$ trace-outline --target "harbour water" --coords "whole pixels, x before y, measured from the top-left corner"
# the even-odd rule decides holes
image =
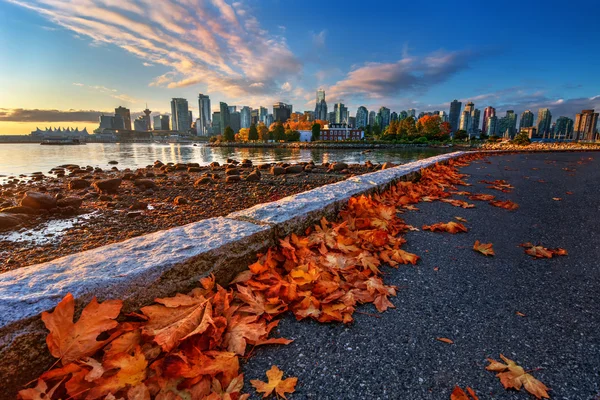
[[[339,161],[351,163],[362,163],[369,160],[375,163],[392,162],[400,164],[409,162],[450,151],[451,149],[417,148],[397,149],[375,149],[366,151],[362,149],[307,149],[285,148],[243,148],[209,147],[203,144],[196,145],[188,144],[126,143],[92,143],[87,145],[73,146],[41,146],[37,144],[0,144],[0,180],[9,176],[39,172],[47,173],[51,168],[66,164],[72,164],[105,168],[109,167],[108,161],[118,161],[118,169],[144,167],[152,164],[157,160],[167,163],[186,163],[193,162],[206,165],[214,161],[222,163],[229,158],[240,160],[245,158],[250,159],[256,164],[284,161],[289,162],[313,161],[317,163]]]

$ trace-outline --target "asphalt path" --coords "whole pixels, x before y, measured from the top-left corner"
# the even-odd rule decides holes
[[[472,386],[481,399],[531,399],[526,392],[506,391],[492,372],[485,371],[487,357],[498,359],[501,353],[517,362],[551,389],[551,399],[600,399],[600,153],[540,153],[494,156],[460,169],[470,175],[466,180],[473,185],[463,189],[475,193],[487,193],[519,203],[520,209],[509,211],[476,200],[474,209],[463,209],[439,202],[418,204],[420,211],[403,214],[404,220],[415,226],[453,220],[455,216],[466,218],[469,231],[461,234],[435,233],[427,231],[409,232],[404,249],[423,257],[417,266],[402,266],[398,269],[385,268],[385,283],[399,286],[398,296],[390,299],[396,308],[380,314],[370,305],[357,307],[360,312],[379,315],[355,314],[355,322],[349,325],[299,321],[288,315],[281,321],[277,334],[295,340],[291,345],[257,348],[243,366],[246,379],[266,379],[265,373],[274,363],[289,376],[299,377],[296,391],[287,399],[449,399],[453,385]],[[525,242],[540,243],[548,248],[560,247],[568,250],[569,256],[550,259],[533,259],[518,245]],[[487,187],[480,180],[505,179],[516,188],[508,194]],[[486,257],[472,250],[475,240],[493,244],[496,257]],[[455,344],[437,342],[437,337],[451,338]],[[246,392],[253,393],[251,398],[260,398],[247,382]]]

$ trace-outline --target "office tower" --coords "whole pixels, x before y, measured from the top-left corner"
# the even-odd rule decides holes
[[[190,109],[189,114],[189,119],[188,119],[190,123],[190,128],[191,128],[194,121],[192,112]]]
[[[148,131],[146,117],[142,115],[138,116],[134,121],[134,129],[135,131],[144,132]]]
[[[374,111],[370,111],[369,114],[368,123],[372,128],[375,124],[376,114],[378,114]]]
[[[273,114],[267,114],[265,118],[265,122],[264,122],[267,127],[270,127],[274,122],[274,118]]]
[[[293,106],[289,104],[278,102],[273,105],[273,115],[274,121],[285,122],[289,119],[293,111]]]
[[[450,103],[449,118],[449,124],[450,122],[452,132],[454,132],[459,129],[459,122],[461,115],[461,110],[462,104],[459,100],[455,100]]]
[[[494,116],[489,117],[488,122],[487,120],[486,130],[485,132],[488,136],[497,135],[497,127],[498,119],[496,115],[492,115]]]
[[[236,112],[237,112],[237,106],[228,106],[228,109],[230,114]]]
[[[526,128],[533,127],[534,114],[529,110],[527,110],[522,113],[520,117],[519,130]]]
[[[393,111],[390,115],[390,121],[398,121],[398,113],[394,112]]]
[[[327,108],[327,104],[325,98],[325,91],[321,89],[317,91],[316,102],[314,117],[316,119],[323,120],[327,120],[328,116]]]
[[[223,134],[226,128],[231,125],[230,116],[230,107],[226,104],[228,103],[220,102],[220,112],[219,116],[220,120],[219,122],[220,134]]]
[[[416,110],[414,109],[409,109],[407,110],[408,116],[414,117],[412,118],[415,118],[416,112]]]
[[[448,122],[448,113],[447,115],[445,111],[438,111],[437,113],[440,118],[440,122]]]
[[[464,111],[468,111],[469,113],[473,113],[472,112],[474,108],[474,103],[472,102],[467,102],[465,106]]]
[[[335,119],[335,123],[348,123],[348,110],[346,106],[342,103],[336,103],[334,106]]]
[[[562,116],[557,119],[554,127],[553,138],[559,140],[570,139],[572,135],[574,123],[573,119],[566,117]]]
[[[390,124],[390,109],[386,107],[380,107],[379,111],[378,111],[377,115],[379,118],[379,126],[381,127],[382,131]]]
[[[546,108],[541,108],[538,110],[537,129],[537,135],[543,138],[548,138],[550,133],[551,121],[552,117],[550,111]]]
[[[356,128],[362,128],[366,127],[369,123],[369,113],[366,107],[362,106],[361,106],[357,109],[356,118]]]
[[[325,91],[323,89],[319,89],[317,92],[316,98],[316,102],[318,103],[322,101],[325,101]]]
[[[250,128],[250,126],[252,122],[251,117],[251,108],[247,106],[243,106],[240,112],[240,119],[241,117],[240,126],[242,128]]]
[[[169,116],[167,115],[157,115],[153,117],[154,126],[154,130],[168,130],[170,129],[169,124]]]
[[[260,106],[259,109],[259,121],[265,123],[266,125],[266,118],[268,114],[268,109],[265,107]]]
[[[574,125],[574,136],[575,140],[595,141],[597,139],[596,135],[598,119],[599,113],[595,113],[593,109],[589,110],[584,110],[580,113],[576,114],[576,117]]]
[[[470,129],[469,133],[476,135],[478,135],[479,131],[480,115],[480,110],[478,109],[473,109],[471,113],[471,122]]]
[[[327,113],[328,117],[326,120],[330,123],[335,123],[336,114],[333,110],[332,112]]]
[[[213,112],[212,117],[211,130],[211,134],[213,135],[217,135],[221,134],[220,119],[220,112]]]
[[[199,94],[198,97],[199,112],[198,119],[200,119],[201,123],[200,131],[204,136],[208,135],[208,131],[211,125],[211,104],[210,99],[208,95]],[[197,129],[198,132],[198,126]]]
[[[256,125],[260,122],[259,113],[259,109],[251,109],[250,115],[251,119],[251,124],[255,124]]]
[[[459,130],[462,130],[466,132],[470,132],[472,123],[471,117],[471,113],[465,109],[461,114],[459,126]]]
[[[239,111],[235,111],[237,112],[230,113],[230,126],[232,129],[234,133],[238,133],[241,127],[241,114]]]
[[[189,114],[188,103],[186,99],[180,98],[173,98],[171,102],[171,108],[172,130],[180,132],[188,132],[188,131],[192,123],[188,120],[189,118]]]
[[[483,123],[482,126],[482,132],[483,134],[487,134],[488,129],[487,129],[489,121],[491,117],[496,115],[496,111],[494,107],[489,106],[484,109]]]
[[[404,110],[399,113],[399,119],[400,121],[405,119],[409,116],[408,115],[407,111]]]
[[[310,122],[314,121],[314,111],[304,111],[304,117],[306,121]]]
[[[497,134],[506,138],[511,138],[515,136],[516,130],[516,115],[513,110],[507,110],[506,115],[498,120],[497,127]]]
[[[131,130],[131,121],[130,110],[127,108],[120,106],[117,108],[115,108],[115,115],[117,115],[121,116],[124,122],[124,128],[122,129]]]

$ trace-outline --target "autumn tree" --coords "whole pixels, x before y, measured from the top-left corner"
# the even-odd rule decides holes
[[[468,138],[468,135],[466,131],[464,130],[457,130],[454,134],[454,140],[464,140]]]
[[[269,139],[269,130],[267,126],[262,122],[257,126],[259,140],[264,141],[270,140]]]
[[[248,135],[248,140],[253,141],[254,141],[258,140],[259,136],[258,137],[258,132],[257,128],[255,124],[251,124]]]
[[[297,130],[291,130],[289,129],[285,131],[285,140],[289,142],[293,142],[301,140],[300,139],[300,132]]]
[[[282,123],[278,122],[271,126],[272,127],[271,131],[273,132],[273,136],[274,140],[279,141],[284,141],[286,137],[285,136],[285,129]]]
[[[402,137],[413,137],[417,135],[418,134],[414,117],[410,116],[410,117],[403,119],[400,123],[398,134]]]
[[[443,137],[448,138],[450,137],[450,134],[452,130],[451,124],[448,122],[442,122],[440,126],[440,132]]]
[[[249,129],[247,128],[241,128],[238,133],[238,134],[235,135],[236,139],[236,141],[248,141],[249,139]]]
[[[235,136],[233,130],[230,126],[227,126],[224,132],[223,136],[223,140],[227,142],[231,142],[235,141]]]
[[[429,139],[441,139],[441,118],[437,115],[429,116],[431,115],[425,115],[419,119],[416,125],[418,131],[421,136],[425,136]]]
[[[311,128],[312,132],[311,141],[317,141],[320,139],[320,135],[321,125],[315,122],[312,126]]]

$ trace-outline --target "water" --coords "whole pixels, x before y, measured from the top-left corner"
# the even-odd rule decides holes
[[[239,160],[246,158],[252,160],[256,164],[283,161],[288,162],[313,161],[317,163],[337,161],[352,163],[363,163],[367,160],[377,163],[390,162],[405,163],[447,152],[452,149],[411,148],[407,149],[375,149],[365,153],[363,149],[314,149],[270,148],[214,148],[201,144],[195,146],[189,144],[103,143],[92,143],[87,145],[73,146],[42,146],[38,144],[0,144],[0,181],[9,176],[39,172],[47,173],[52,168],[64,164],[110,168],[108,162],[112,160],[118,161],[118,168],[138,168],[153,164],[157,160],[167,163],[182,163],[195,162],[201,165],[207,165],[214,161],[224,163],[227,158]]]

